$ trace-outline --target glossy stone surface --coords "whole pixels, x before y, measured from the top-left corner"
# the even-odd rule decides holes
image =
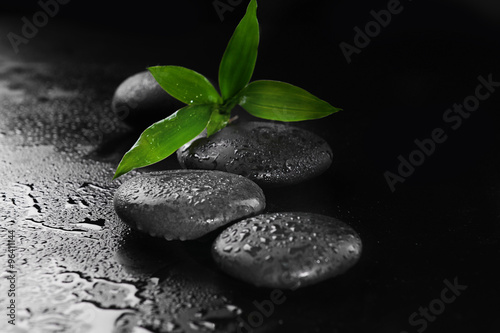
[[[163,237],[169,240],[174,239],[184,240],[197,238],[227,223],[259,213],[265,208],[265,198],[263,192],[256,184],[245,178],[237,175],[216,171],[194,170],[170,170],[140,175],[131,179],[122,184],[116,192],[114,198],[115,211],[122,221],[134,228],[142,231],[152,236]]]
[[[143,71],[129,77],[118,86],[114,94],[112,101],[112,111],[127,124],[133,127],[146,127],[157,121],[165,118],[185,105],[171,96],[159,85],[149,71]]]
[[[200,137],[178,150],[177,154],[179,162],[183,168],[194,169],[220,170],[245,176],[254,181],[262,187],[277,187],[299,183],[320,175],[329,168],[332,162],[332,152],[327,142],[311,132],[282,123],[262,122],[246,122],[229,126],[209,138]]]
[[[316,283],[343,273],[357,262],[361,254],[362,244],[358,234],[348,225],[334,218],[316,214],[306,213],[271,213],[245,219],[225,229],[213,243],[212,254],[219,267],[232,276],[257,286],[285,289],[292,289]]]
[[[296,33],[281,34],[284,19],[318,47],[311,65],[311,47],[297,47],[283,57],[276,51],[271,62],[259,57],[255,79],[265,76],[299,85],[345,111],[305,125],[332,145],[335,172],[327,172],[314,181],[266,192],[266,206],[275,211],[322,212],[353,224],[363,239],[363,253],[358,263],[342,276],[292,292],[282,291],[286,301],[275,306],[268,318],[273,289],[258,289],[231,277],[215,266],[208,241],[219,229],[201,241],[173,242],[132,231],[114,214],[113,196],[123,179],[110,181],[121,158],[137,139],[110,110],[109,103],[117,86],[129,75],[151,65],[176,64],[216,76],[217,63],[232,32],[246,7],[243,1],[233,12],[225,11],[223,24],[208,1],[155,3],[155,7],[123,2],[116,6],[102,6],[102,1],[70,1],[27,43],[20,44],[16,55],[7,37],[0,44],[0,217],[1,261],[0,306],[8,307],[8,238],[14,231],[16,283],[16,326],[9,324],[4,311],[0,332],[132,332],[136,333],[311,332],[415,332],[424,326],[407,321],[414,312],[419,323],[426,319],[418,310],[425,307],[435,319],[425,332],[498,332],[498,271],[494,258],[500,258],[500,156],[498,152],[500,112],[496,112],[500,95],[480,88],[480,94],[492,93],[456,132],[440,118],[448,108],[474,94],[478,75],[500,82],[500,50],[493,24],[484,24],[476,7],[488,1],[462,1],[470,10],[447,3],[430,7],[418,4],[403,12],[404,20],[393,18],[388,34],[383,33],[347,63],[339,51],[323,49],[325,27],[340,16],[346,19],[348,28],[368,22],[367,10],[332,11],[333,2],[323,1],[302,11],[304,1],[286,1],[293,10],[283,10],[283,2],[268,0],[258,14],[267,26],[262,36],[270,42],[276,32],[284,46],[298,42]],[[386,170],[397,174],[399,155],[407,156],[438,126],[450,137],[392,193],[383,177]],[[0,31],[22,37],[22,15],[30,21],[42,9],[36,1],[1,1]],[[437,316],[442,290],[447,299],[454,298],[444,281],[468,287]],[[102,143],[111,148],[95,159],[87,156]],[[184,33],[169,34],[165,25],[182,28]],[[464,22],[483,23],[465,31]],[[352,33],[342,40],[353,45]],[[384,9],[366,1],[366,8]],[[121,147],[113,138],[128,142]],[[221,46],[210,47],[209,40]]]

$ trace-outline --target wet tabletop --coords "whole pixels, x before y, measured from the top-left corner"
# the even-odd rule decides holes
[[[402,8],[378,33],[371,31],[370,43],[356,45],[356,29],[376,19],[371,12],[389,8],[387,3],[332,1],[311,5],[298,1],[259,2],[261,41],[254,79],[273,79],[296,84],[344,110],[325,119],[294,124],[324,138],[332,148],[333,164],[323,175],[301,184],[264,191],[267,203],[266,212],[309,212],[337,218],[354,228],[364,243],[360,261],[343,275],[303,288],[289,291],[255,287],[224,274],[214,263],[209,250],[221,229],[193,241],[168,241],[133,231],[119,220],[113,209],[113,195],[122,182],[142,172],[180,168],[174,155],[159,164],[111,180],[120,158],[136,140],[142,128],[132,128],[111,111],[111,98],[119,83],[149,66],[173,64],[195,69],[215,81],[221,54],[247,3],[235,1],[223,15],[212,2],[201,1],[171,2],[158,9],[152,0],[131,5],[111,1],[109,8],[94,0],[84,3],[75,0],[59,7],[57,13],[31,37],[22,37],[23,17],[30,19],[41,9],[36,2],[10,2],[0,5],[0,298],[1,310],[0,332],[357,332],[498,332],[498,259],[500,255],[500,169],[499,132],[500,79],[499,8],[486,1],[401,2]],[[346,58],[340,43],[345,42],[358,50]],[[166,110],[164,115],[145,116],[147,123],[168,116],[173,110]],[[24,38],[14,49],[11,32]],[[241,120],[256,120],[240,111]],[[452,109],[465,102],[461,112]]]

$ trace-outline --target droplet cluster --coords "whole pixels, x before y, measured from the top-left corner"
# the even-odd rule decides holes
[[[115,194],[114,201],[115,210],[120,218],[126,223],[153,236],[184,240],[197,238],[227,223],[259,213],[265,208],[265,200],[263,192],[255,183],[241,176],[217,171],[193,170],[170,170],[166,171],[140,175],[125,182]]]
[[[209,138],[202,136],[178,150],[177,155],[181,166],[188,169],[220,170],[245,176],[263,187],[275,187],[296,184],[315,177],[321,174],[328,169],[332,162],[332,152],[327,142],[314,134],[305,130],[287,125],[267,122],[248,122],[244,123],[231,125]]]
[[[219,266],[230,275],[258,286],[290,289],[318,282],[342,273],[356,263],[361,254],[362,245],[358,234],[348,225],[334,218],[317,214],[305,213],[274,213],[260,215],[243,220],[225,229],[215,241],[212,250],[213,257]]]

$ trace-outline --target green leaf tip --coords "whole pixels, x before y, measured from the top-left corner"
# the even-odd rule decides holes
[[[256,0],[252,0],[249,4],[245,15],[239,23],[234,32],[227,46],[221,61],[219,69],[219,85],[223,100],[225,101],[233,97],[249,83],[255,67],[259,42],[259,24],[257,18],[257,4]]]
[[[263,119],[283,121],[287,122],[309,120],[322,118],[341,110],[320,99],[303,89],[285,82],[265,80],[255,81],[247,85],[239,94],[240,100],[240,104],[246,111],[255,116]]]
[[[203,131],[210,119],[214,106],[209,104],[194,104],[183,107],[170,116],[153,124],[142,133],[137,141],[133,146],[123,157],[117,168],[113,180],[134,169],[150,165],[160,161],[169,156],[183,145],[191,140]]]

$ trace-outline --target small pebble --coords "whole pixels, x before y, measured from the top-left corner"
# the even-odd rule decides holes
[[[230,125],[209,138],[200,137],[177,150],[177,157],[182,168],[193,169],[220,170],[245,176],[263,187],[276,187],[296,184],[318,176],[328,169],[332,162],[332,152],[327,142],[311,132],[282,123],[262,122],[245,122]]]
[[[310,213],[273,213],[260,215],[245,219],[225,229],[214,242],[212,249],[212,254],[215,261],[221,269],[230,275],[256,286],[284,289],[293,289],[316,283],[343,273],[355,264],[361,255],[362,245],[360,237],[350,226],[334,218]]]
[[[171,96],[160,86],[149,71],[143,71],[132,76],[123,81],[116,90],[111,103],[112,110],[119,118],[132,127],[143,129],[149,126],[155,122],[164,119],[185,105]]]
[[[152,236],[163,237],[169,240],[176,239],[185,240],[198,238],[215,229],[230,222],[260,213],[265,207],[265,198],[261,189],[253,182],[241,176],[219,171],[193,170],[170,170],[139,175],[123,183],[116,192],[114,198],[115,211],[121,220],[133,228],[140,230]]]

